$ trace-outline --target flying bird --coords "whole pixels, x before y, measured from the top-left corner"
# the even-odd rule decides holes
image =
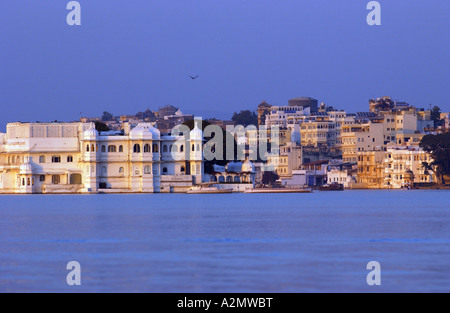
[[[200,75],[194,76],[190,76],[189,74],[189,77],[193,80],[197,79],[199,76]]]

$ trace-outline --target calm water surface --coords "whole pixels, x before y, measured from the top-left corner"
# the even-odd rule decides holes
[[[446,191],[348,191],[335,193],[291,194],[176,195],[159,194],[137,195],[120,195],[0,196],[0,292],[290,292],[450,292],[450,193]],[[66,263],[77,260],[82,266],[82,287],[69,287],[66,283]],[[366,282],[368,261],[379,261],[382,268],[382,287],[369,287]]]

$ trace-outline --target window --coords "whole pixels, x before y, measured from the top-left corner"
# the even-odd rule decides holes
[[[61,163],[61,157],[59,156],[52,156],[52,163]]]
[[[60,182],[60,175],[52,175],[52,184],[60,184],[61,180]]]
[[[140,153],[141,151],[140,145],[139,144],[135,144],[133,148],[133,152],[136,153]]]
[[[119,173],[124,173],[124,168],[122,167],[119,168]]]
[[[184,152],[184,145],[181,145],[180,150],[180,152]]]
[[[185,171],[185,167],[183,166],[182,165],[180,170],[183,174]]]
[[[159,148],[158,144],[153,144],[153,153],[158,153],[159,152]]]
[[[39,181],[41,182],[45,182],[45,175],[40,175],[40,177]]]
[[[39,159],[39,163],[45,163],[46,161],[46,160],[45,156],[40,156]]]
[[[102,153],[106,153],[106,146],[104,145],[101,146],[101,151]]]
[[[88,144],[86,147],[86,152],[90,152],[90,147]]]
[[[151,174],[151,167],[149,166],[145,166],[144,169],[144,174]]]
[[[163,173],[166,174],[168,173],[168,171],[167,167],[164,167],[163,169]]]
[[[73,156],[68,156],[67,159],[67,163],[72,163],[73,161]]]
[[[144,147],[144,153],[151,153],[151,148],[149,144],[146,144]]]
[[[107,170],[105,166],[104,165],[101,169],[101,171],[102,175],[106,175],[107,174]]]
[[[108,151],[109,153],[113,153],[117,152],[117,147],[114,145],[109,145],[108,147]]]
[[[123,147],[121,144],[119,147],[119,153],[122,153],[123,151]]]
[[[192,151],[195,151],[195,146],[196,145],[192,144]]]
[[[201,145],[197,144],[197,151],[200,151],[200,146]]]
[[[168,148],[167,145],[164,145],[163,148],[163,152],[168,152]]]

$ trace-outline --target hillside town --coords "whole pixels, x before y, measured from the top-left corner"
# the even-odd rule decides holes
[[[442,167],[433,157],[433,149],[424,147],[424,137],[448,135],[450,131],[450,113],[442,113],[438,107],[423,109],[386,97],[371,99],[365,112],[348,113],[308,97],[290,99],[285,106],[272,105],[264,101],[253,111],[236,112],[230,120],[211,118],[205,120],[183,112],[174,106],[166,106],[154,111],[148,110],[132,115],[114,115],[105,111],[101,117],[83,117],[78,122],[26,123],[8,123],[6,133],[0,133],[0,193],[10,194],[59,193],[185,193],[196,187],[207,186],[237,192],[268,188],[272,190],[297,190],[304,188],[327,190],[360,189],[403,189],[444,187],[449,184],[448,169],[449,159]],[[204,150],[209,137],[204,134],[205,125],[215,125],[234,136],[233,130],[238,124],[248,128],[244,138],[235,138],[243,153],[241,157],[214,162],[205,159]],[[261,139],[260,128],[277,129],[277,150],[262,157],[254,158],[253,144],[265,140],[270,147],[273,135]],[[180,125],[190,126],[188,132],[174,131]]]

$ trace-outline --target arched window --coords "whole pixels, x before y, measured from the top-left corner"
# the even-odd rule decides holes
[[[150,153],[151,152],[151,148],[149,144],[146,144],[144,147],[144,153]]]
[[[195,146],[196,145],[192,144],[192,151],[195,151]]]
[[[59,156],[52,156],[52,163],[61,163],[61,157]]]
[[[151,174],[151,167],[149,166],[145,166],[144,169],[144,174]]]
[[[233,182],[233,180],[232,176],[227,176],[226,181],[229,183]]]
[[[158,144],[153,144],[153,153],[158,153],[159,152],[159,148]]]
[[[46,161],[46,160],[45,156],[40,156],[39,159],[39,163],[45,163]]]
[[[140,153],[141,151],[140,145],[139,144],[135,144],[133,150],[134,153]]]
[[[220,176],[218,181],[222,183],[225,182],[225,177],[224,176]]]
[[[168,146],[167,145],[163,145],[163,153],[168,152]]]
[[[86,152],[89,152],[90,151],[90,147],[88,144],[86,147]]]
[[[124,173],[124,168],[122,167],[119,168],[119,173]]]
[[[123,151],[123,147],[121,144],[119,147],[119,153],[122,153]]]
[[[108,148],[108,152],[113,153],[117,152],[117,147],[114,145],[109,145]]]
[[[106,152],[106,147],[107,146],[103,145],[101,147],[101,152],[104,153]]]
[[[183,166],[182,165],[180,170],[182,174],[183,173],[185,172],[185,167]]]
[[[73,156],[70,156],[70,154],[67,158],[67,163],[72,163],[73,161]]]
[[[236,183],[240,183],[240,177],[239,176],[235,176],[234,178],[234,182]]]
[[[168,172],[168,171],[167,167],[164,167],[163,170],[163,174],[167,174]]]
[[[184,152],[184,145],[181,145],[180,150],[180,152]]]

